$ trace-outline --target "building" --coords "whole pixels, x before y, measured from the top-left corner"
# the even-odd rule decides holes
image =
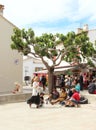
[[[45,69],[45,67],[41,60],[39,59],[34,58],[36,57],[26,57],[25,59],[24,57],[23,64],[23,83],[25,81],[25,77],[30,77],[30,79],[29,80],[33,78],[35,72],[38,71],[42,70],[44,67]]]
[[[91,42],[93,43],[93,46],[96,41],[96,29],[89,29],[88,24],[86,24],[81,28],[77,28],[77,34],[81,33],[82,31],[86,31],[90,41]],[[92,55],[95,56],[92,58],[94,58],[96,62],[96,54]]]
[[[77,28],[77,34],[81,33],[83,31],[87,31],[88,35],[89,38],[92,43],[94,43],[96,40],[96,29],[89,29],[88,24],[86,24],[81,28]]]
[[[5,5],[0,5],[0,93],[3,92],[10,92],[14,87],[14,82],[19,81],[17,82],[22,83],[22,75],[23,59],[22,55],[19,53],[17,52],[19,51],[13,50],[11,49],[10,45],[12,41],[11,40],[11,36],[13,32],[13,28],[17,27],[9,21],[3,16],[4,6]]]

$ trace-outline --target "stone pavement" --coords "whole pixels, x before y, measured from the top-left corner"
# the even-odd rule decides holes
[[[42,108],[38,108],[38,110],[34,104],[31,109],[29,106],[25,103],[27,102],[16,103],[12,103],[8,104],[0,105],[0,118],[1,116],[0,123],[0,130],[96,130],[96,101],[93,102],[89,104],[81,105],[81,107],[79,108],[68,108],[66,107],[58,105],[60,104],[53,105],[49,104],[45,104]]]

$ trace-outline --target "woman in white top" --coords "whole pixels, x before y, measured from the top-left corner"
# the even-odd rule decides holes
[[[38,108],[40,103],[40,99],[39,90],[39,84],[37,76],[36,78],[34,78],[32,90],[32,97],[31,98],[27,100],[27,104],[29,104],[30,108],[32,104],[36,104],[37,109]]]

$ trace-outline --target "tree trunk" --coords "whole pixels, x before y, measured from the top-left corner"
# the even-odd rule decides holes
[[[53,88],[54,88],[54,69],[51,68],[49,72],[48,70],[48,87],[49,93],[51,93]]]

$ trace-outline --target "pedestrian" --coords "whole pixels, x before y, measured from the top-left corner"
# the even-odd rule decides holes
[[[64,83],[65,77],[65,75],[61,75],[60,82],[60,88],[61,90],[64,86],[65,88],[65,81]]]
[[[27,105],[28,103],[31,108],[32,104],[36,104],[37,109],[38,108],[40,103],[40,99],[39,90],[39,86],[38,77],[35,77],[33,83],[32,91],[32,95],[30,99],[27,100]]]
[[[79,78],[80,88],[81,92],[83,89],[83,76],[81,72],[80,74]]]
[[[42,87],[43,87],[43,91],[45,91],[46,81],[46,77],[43,75],[41,79]]]

